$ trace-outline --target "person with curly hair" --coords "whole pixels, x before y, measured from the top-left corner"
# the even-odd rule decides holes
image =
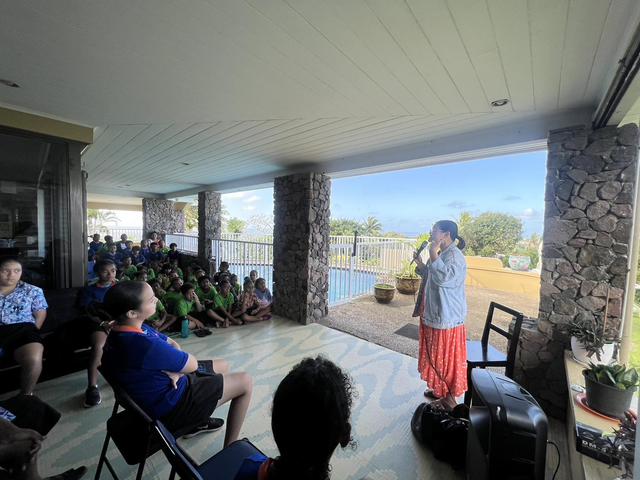
[[[272,411],[272,430],[280,455],[274,459],[260,454],[253,455],[245,460],[234,480],[326,480],[330,478],[331,467],[330,460],[337,446],[357,448],[352,436],[352,429],[350,421],[353,399],[357,393],[351,376],[341,370],[336,364],[321,356],[314,358],[305,358],[291,370],[279,385],[274,395]]]

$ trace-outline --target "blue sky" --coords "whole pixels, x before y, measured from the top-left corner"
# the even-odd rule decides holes
[[[452,219],[464,210],[477,214],[487,211],[498,211],[512,214],[524,220],[525,235],[542,232],[542,216],[544,209],[544,196],[546,152],[542,152],[464,162],[332,180],[331,208],[332,218],[353,218],[359,220],[374,215],[382,224],[385,231],[392,230],[409,235],[428,231],[433,223],[440,219]],[[223,202],[232,217],[247,219],[254,214],[273,214],[273,188],[223,195]]]
[[[359,220],[374,215],[382,224],[385,231],[393,230],[408,235],[429,231],[432,224],[439,219],[452,219],[464,210],[477,214],[487,211],[496,211],[509,213],[523,219],[526,237],[534,233],[542,234],[542,216],[544,209],[544,190],[546,170],[546,151],[535,153],[471,161],[332,180],[331,210],[333,218],[353,218]],[[273,215],[273,188],[268,188],[222,195],[223,202],[230,216],[247,220],[253,215]],[[137,212],[117,212],[121,218],[121,225],[141,225],[141,214]]]

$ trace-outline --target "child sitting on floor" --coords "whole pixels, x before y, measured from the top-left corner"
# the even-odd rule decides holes
[[[165,241],[161,239],[157,241],[158,249],[165,257],[167,255],[169,251],[169,247],[167,247]]]
[[[141,251],[140,247],[136,246],[134,246],[132,250],[133,251],[132,262],[136,267],[147,264],[146,263],[146,258],[141,252]]]
[[[171,266],[171,272],[176,272],[181,279],[184,279],[184,275],[182,270],[178,265],[178,260],[171,260],[170,264]]]
[[[201,302],[205,308],[211,307],[214,303],[215,299],[218,295],[217,290],[211,286],[210,279],[205,274],[198,279],[198,288],[196,292]]]
[[[114,244],[113,239],[113,237],[107,234],[104,238],[105,242],[96,252],[98,256],[100,256],[104,254],[109,252],[109,245]]]
[[[140,270],[135,273],[133,279],[131,280],[138,281],[147,282],[147,272],[143,270]]]
[[[156,308],[156,312],[144,322],[147,323],[156,330],[161,332],[166,330],[174,324],[176,317],[167,313],[167,311],[162,301],[165,292],[162,290],[160,282],[156,279],[147,281],[152,288],[157,299]]]
[[[131,258],[133,258],[134,254],[133,249],[133,242],[129,240],[128,239],[125,243],[125,248],[121,250],[122,256],[122,257],[127,256]]]
[[[257,270],[253,270],[251,271],[250,272],[249,277],[254,284],[254,286],[258,278],[258,274]]]
[[[100,254],[100,258],[109,260],[113,261],[117,266],[118,264],[119,266],[122,255],[121,253],[117,252],[117,248],[116,244],[112,243],[108,246],[108,252],[107,252]]]
[[[193,285],[189,283],[184,283],[180,289],[182,296],[175,305],[174,310],[174,314],[179,321],[182,321],[186,317],[189,321],[189,330],[204,329],[205,327],[201,320],[202,319],[206,318],[206,314],[203,310],[202,306],[195,292]]]
[[[254,291],[254,284],[248,277],[244,283],[244,290],[241,295],[236,308],[233,313],[234,317],[239,318],[244,322],[255,322],[262,321],[262,317],[252,315],[251,312],[257,313],[259,309],[258,304],[258,298]]]
[[[238,300],[242,292],[242,286],[238,281],[238,275],[236,274],[231,274],[230,277],[230,282],[232,289],[232,293],[235,292],[235,296]]]
[[[183,282],[181,278],[175,277],[171,281],[169,286],[166,290],[164,297],[164,304],[167,309],[169,313],[173,314],[175,306],[182,296],[181,289]]]
[[[329,479],[331,470],[330,459],[339,444],[343,449],[350,445],[355,448],[350,421],[351,412],[356,391],[352,378],[331,361],[319,355],[317,358],[305,358],[291,370],[279,385],[274,395],[271,420],[273,436],[280,454],[277,458],[268,458],[262,454],[256,454],[246,458],[234,480],[288,480],[292,479],[323,480]]]
[[[146,258],[147,256],[151,251],[151,249],[149,245],[149,240],[145,239],[142,239],[140,243],[140,251],[142,255]]]
[[[149,262],[159,262],[163,260],[164,256],[158,249],[158,245],[156,243],[152,243],[150,247],[150,251],[146,254],[146,257]]]
[[[119,267],[116,271],[116,275],[115,277],[118,282],[123,282],[130,281],[130,279],[127,275],[126,277],[124,270],[120,268]]]
[[[232,315],[233,309],[235,302],[233,295],[230,292],[230,285],[228,281],[224,280],[220,284],[220,293],[215,297],[212,311],[207,309],[208,316],[216,321],[216,328],[221,326],[227,328],[230,322],[236,325],[241,325],[242,321]]]
[[[123,256],[121,259],[121,267],[124,271],[125,276],[132,278],[137,272],[137,267],[133,266],[132,264],[132,260],[131,258],[127,256]]]
[[[229,270],[229,263],[225,261],[221,262],[219,267],[219,271],[214,274],[213,281],[214,284],[219,284],[222,280],[221,276],[225,274],[229,275],[228,274]]]
[[[99,249],[103,246],[103,242],[100,242],[100,234],[97,233],[93,235],[93,239],[91,243],[90,241],[89,248],[95,252],[93,253],[97,253]]]
[[[169,247],[170,249],[168,253],[167,254],[167,260],[172,263],[175,259],[177,265],[177,263],[180,255],[180,253],[177,248],[177,244],[175,243],[171,243]]]
[[[267,287],[266,289],[266,280],[263,278],[258,278],[255,282],[255,292],[257,296],[258,300],[259,310],[254,315],[262,317],[267,316],[269,317],[264,319],[266,320],[272,317],[268,314],[270,314],[271,310],[272,298],[271,293]]]

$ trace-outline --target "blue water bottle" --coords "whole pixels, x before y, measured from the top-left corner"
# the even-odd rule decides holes
[[[182,318],[181,329],[181,337],[186,339],[189,335],[189,321],[186,315]]]

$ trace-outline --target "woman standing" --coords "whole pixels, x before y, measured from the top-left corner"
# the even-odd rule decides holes
[[[465,245],[464,240],[458,236],[458,227],[453,221],[441,220],[435,224],[430,234],[429,259],[426,266],[418,254],[414,256],[417,266],[415,271],[423,277],[423,289],[418,300],[421,313],[419,356],[418,368],[422,379],[426,381],[429,388],[424,393],[428,398],[442,399],[443,405],[452,407],[456,405],[456,397],[460,396],[467,390],[466,365],[466,344],[465,321],[467,308],[465,294],[466,262],[461,250]]]
[[[12,355],[16,362],[21,366],[20,393],[26,395],[32,395],[35,386],[42,370],[43,343],[39,331],[45,320],[48,306],[42,290],[39,288],[21,281],[22,271],[22,264],[17,258],[11,257],[0,258],[0,358]]]

